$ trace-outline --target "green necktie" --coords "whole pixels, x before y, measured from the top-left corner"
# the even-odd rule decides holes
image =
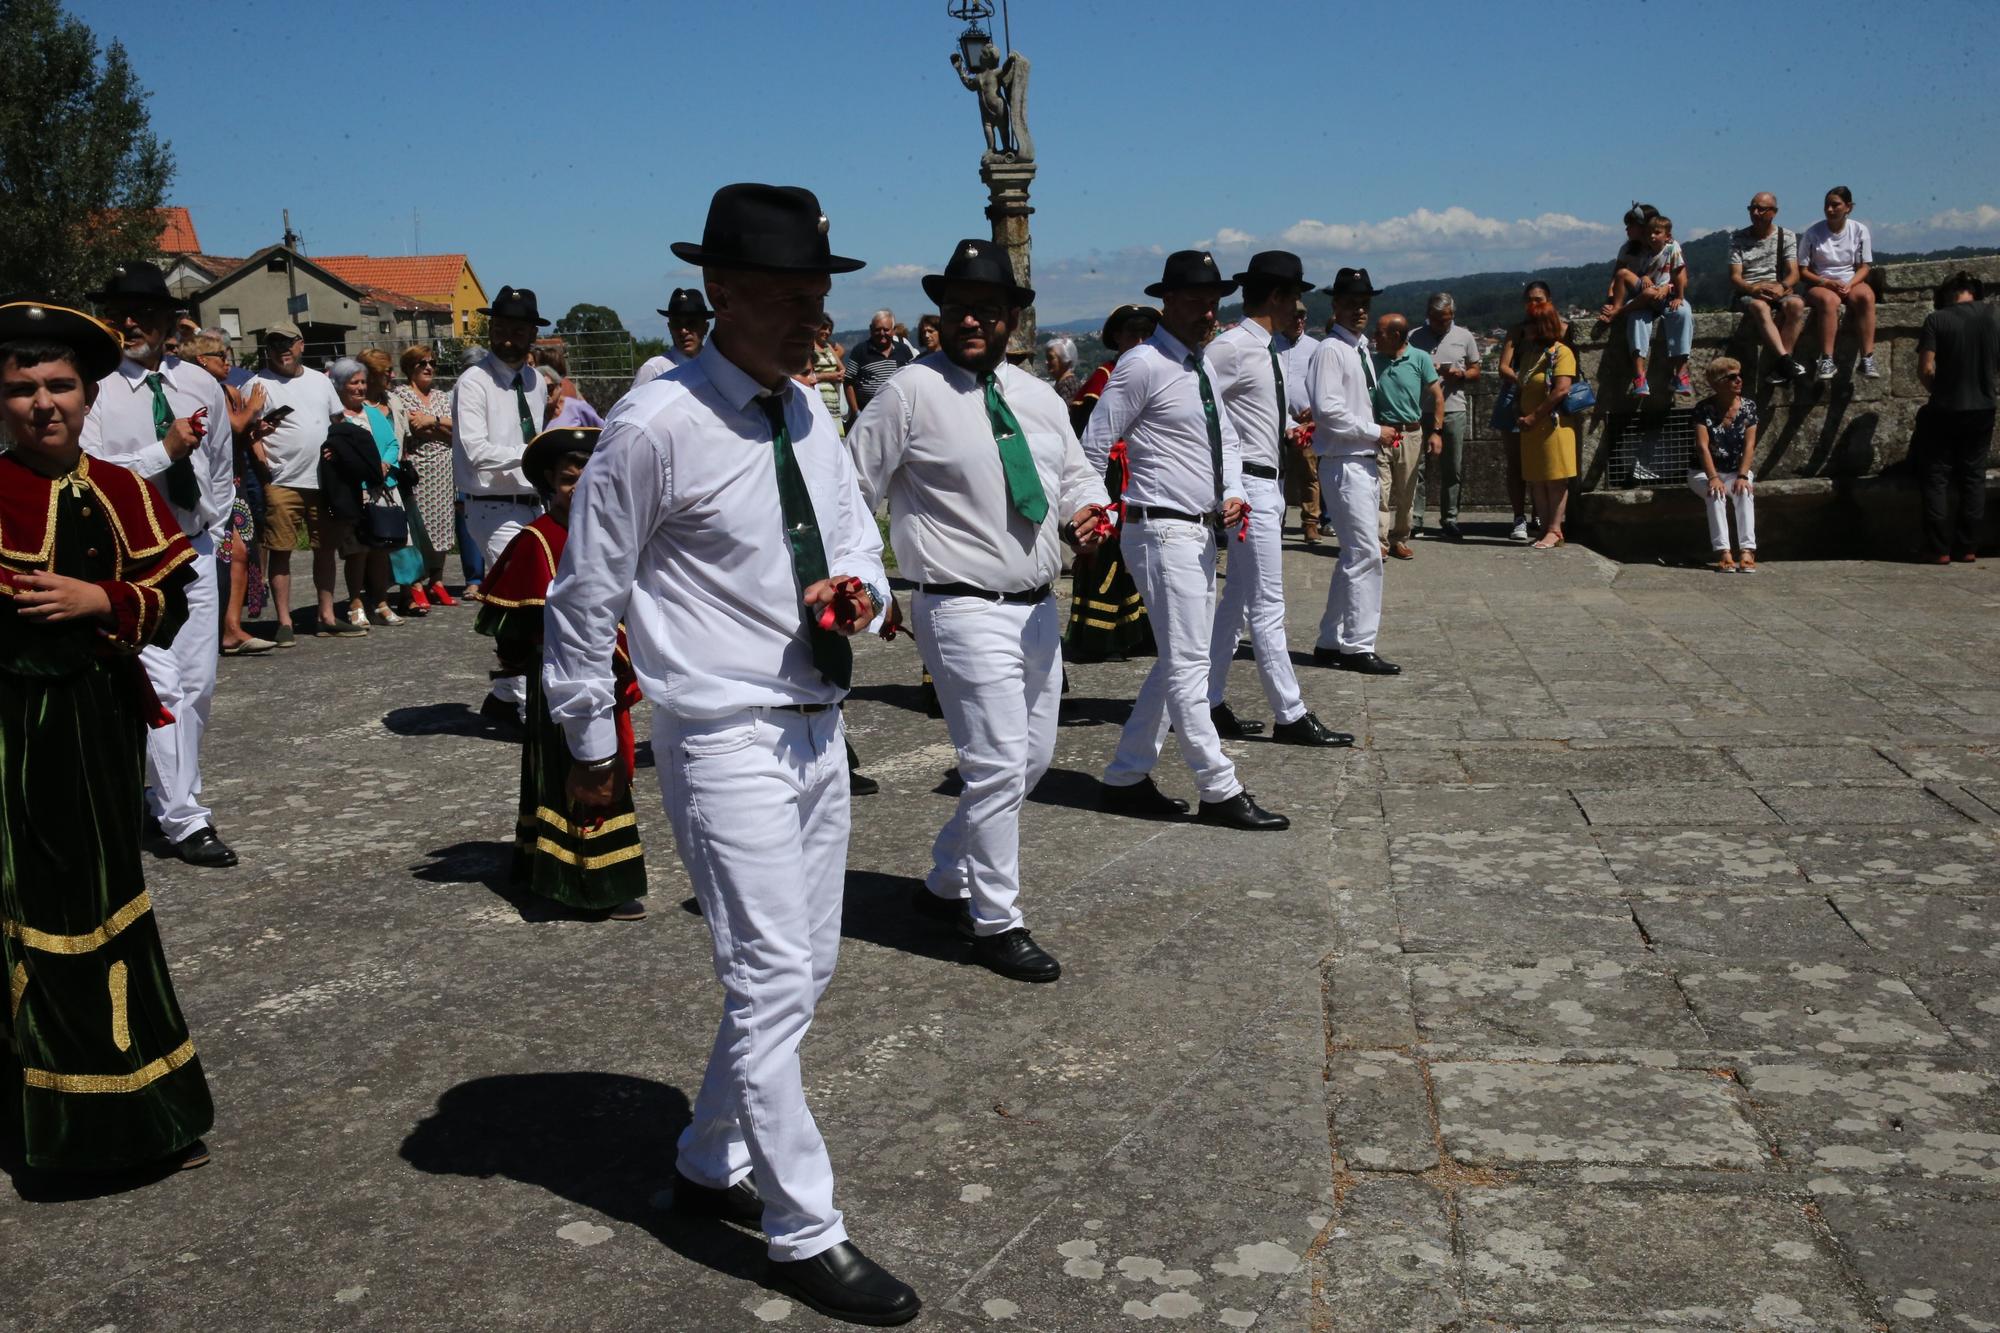
[[[198,509],[201,496],[198,481],[189,457],[184,456],[171,462],[164,475],[167,496],[175,507],[191,511]],[[157,440],[163,441],[171,430],[174,416],[164,392],[163,377],[158,371],[146,374],[145,381],[153,395],[152,410]]]
[[[758,399],[772,427],[773,449],[782,514],[797,585],[802,595],[805,588],[830,576],[824,546],[810,496],[794,452],[781,397],[767,396]],[[814,666],[829,683],[844,689],[850,685],[852,672],[852,648],[845,638],[832,630],[820,628],[817,613],[804,607],[802,600],[798,603],[801,622],[809,644]]]
[[[1048,513],[1048,502],[1019,422],[1007,404],[998,386],[996,373],[988,372],[981,379],[986,410],[1002,463],[1012,507],[1031,523],[1039,525]]]
[[[1286,411],[1286,400],[1285,383],[1280,360],[1274,346],[1267,345],[1273,371],[1277,413],[1276,429],[1279,459],[1284,459]]]
[[[539,432],[534,423],[532,410],[524,388],[525,371],[517,371],[513,387],[516,393],[523,442],[524,446],[535,438]]]
[[[1219,416],[1211,385],[1203,367],[1199,354],[1193,354],[1193,363],[1204,413],[1212,460],[1215,490],[1215,512],[1219,516],[1224,504],[1223,456]]]

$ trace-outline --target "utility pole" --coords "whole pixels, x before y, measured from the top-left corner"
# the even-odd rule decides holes
[[[287,251],[286,260],[286,268],[288,283],[288,297],[296,298],[297,293],[293,257],[297,246],[302,238],[292,231],[289,219],[289,210],[282,210],[283,221],[282,241]]]

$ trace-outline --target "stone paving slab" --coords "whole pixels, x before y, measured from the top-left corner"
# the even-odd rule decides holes
[[[1681,973],[1678,979],[1704,1028],[1725,1048],[1800,1050],[1828,1054],[1904,1051],[1940,1055],[1953,1047],[1952,1039],[1901,978],[1877,972],[1853,970],[1832,963],[1788,963],[1781,967],[1734,964],[1711,971]]]
[[[1819,1202],[1828,1225],[1867,1287],[1875,1294],[1889,1327],[1900,1330],[1952,1328],[1979,1331],[2000,1328],[2000,1286],[1993,1278],[1993,1257],[2000,1252],[2000,1200],[1960,1199],[1898,1188],[1865,1196],[1826,1196]]]
[[[1550,957],[1527,964],[1496,957],[1456,956],[1423,960],[1411,967],[1416,1016],[1427,1043],[1452,1047],[1472,1046],[1548,1052],[1623,1049],[1675,1050],[1707,1046],[1707,1037],[1668,972],[1642,961],[1621,957]]]
[[[1764,1170],[1774,1165],[1767,1146],[1744,1116],[1732,1083],[1707,1071],[1643,1069],[1614,1065],[1548,1065],[1444,1061],[1432,1064],[1440,1131],[1454,1160],[1472,1165],[1502,1167],[1549,1164],[1649,1165]]]
[[[1781,818],[1749,786],[1717,782],[1701,785],[1643,786],[1579,789],[1573,795],[1593,827],[1722,827],[1782,823]]]
[[[1825,896],[1754,894],[1688,894],[1684,891],[1644,896],[1632,904],[1632,913],[1650,946],[1685,969],[1704,970],[1708,959],[1780,959],[1867,967],[1878,961],[1880,955]]]
[[[1739,1074],[1752,1100],[1774,1128],[1781,1152],[1804,1170],[2000,1182],[2000,1098],[1993,1078],[1975,1071],[1898,1058],[1871,1062],[1751,1062]]]

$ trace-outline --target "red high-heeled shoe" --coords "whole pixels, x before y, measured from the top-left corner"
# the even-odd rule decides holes
[[[431,585],[429,596],[431,600],[440,606],[447,607],[456,606],[457,600],[448,591],[446,587],[440,580]]]
[[[427,612],[430,607],[430,603],[420,585],[411,585],[408,591],[408,604],[410,608],[419,612]]]

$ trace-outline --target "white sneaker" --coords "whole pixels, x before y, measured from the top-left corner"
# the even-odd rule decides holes
[[[1509,533],[1510,539],[1517,542],[1526,542],[1528,538],[1528,526],[1526,518],[1522,517],[1516,519]]]
[[[1816,362],[1816,378],[1821,381],[1833,380],[1837,373],[1836,363],[1831,356],[1823,356]]]
[[[1867,378],[1879,378],[1880,373],[1877,367],[1874,354],[1860,356],[1857,367],[1857,371],[1860,375]]]

